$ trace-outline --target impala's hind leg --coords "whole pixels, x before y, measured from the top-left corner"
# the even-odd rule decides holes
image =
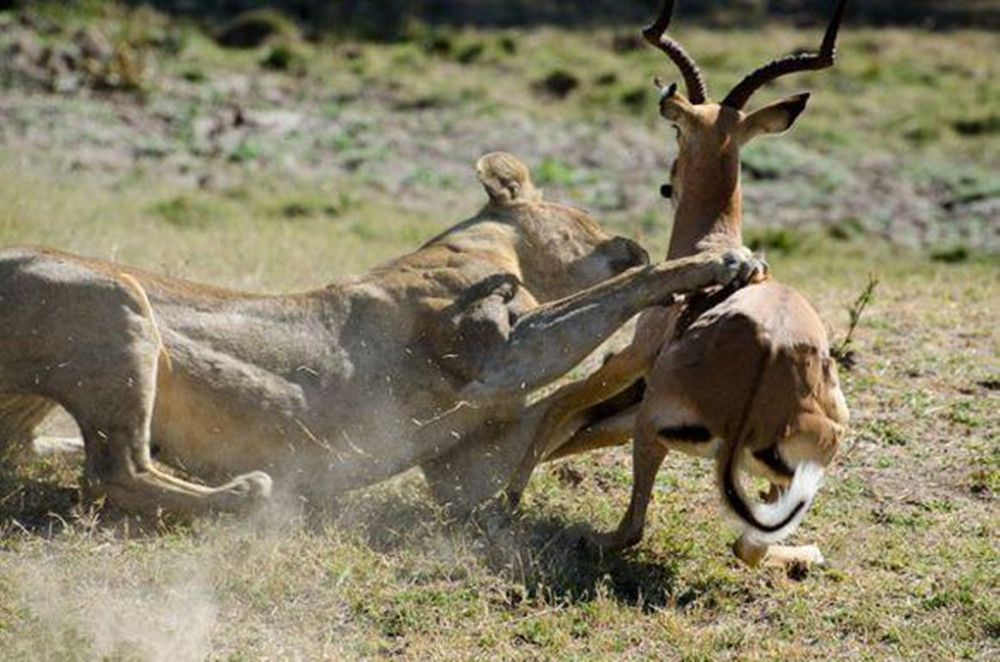
[[[643,385],[641,377],[646,371],[651,357],[634,344],[618,354],[611,356],[599,370],[584,380],[566,385],[533,406],[533,410],[542,409],[545,413],[506,488],[506,498],[510,507],[517,506],[536,466],[544,461],[603,446],[612,445],[613,441],[590,443],[576,438],[579,432],[590,425],[594,410],[624,393],[628,394],[622,410],[641,399]],[[600,413],[599,418],[606,418],[611,413]],[[634,397],[627,393],[637,389]],[[626,437],[617,443],[625,443]]]
[[[611,533],[597,536],[592,540],[601,550],[617,550],[637,544],[642,538],[648,506],[651,499],[657,473],[663,462],[669,449],[674,448],[688,454],[712,456],[717,446],[708,430],[698,422],[699,418],[695,412],[672,401],[646,399],[638,412],[633,445],[633,487],[629,506],[617,529]]]
[[[633,486],[629,507],[615,532],[593,536],[592,542],[603,551],[619,550],[636,544],[642,539],[648,505],[650,501],[657,473],[665,458],[668,451],[667,447],[659,442],[654,428],[646,426],[637,429],[633,444]]]

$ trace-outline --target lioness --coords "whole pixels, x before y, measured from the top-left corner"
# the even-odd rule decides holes
[[[128,509],[166,508],[181,511],[232,507],[271,494],[271,473],[302,491],[334,494],[369,484],[420,464],[439,498],[470,504],[485,497],[504,479],[530,441],[531,434],[516,435],[508,450],[505,436],[520,424],[529,392],[562,376],[637,312],[674,294],[745,277],[754,267],[750,254],[741,248],[648,267],[647,254],[635,242],[606,234],[589,215],[576,208],[544,201],[521,162],[507,153],[484,155],[476,167],[490,200],[478,214],[439,235],[414,252],[358,276],[342,278],[322,289],[283,296],[249,294],[173,279],[122,266],[43,249],[23,248],[0,251],[0,448],[25,442],[52,407],[58,403],[78,422],[85,448],[85,489]],[[152,458],[202,476],[235,476],[229,483],[211,489],[158,470]]]

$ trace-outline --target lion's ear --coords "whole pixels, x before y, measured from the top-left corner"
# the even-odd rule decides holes
[[[528,169],[521,161],[509,153],[501,152],[494,152],[481,157],[476,164],[477,175],[494,205],[506,206],[520,202],[535,201],[542,199],[541,191],[537,189],[531,181]]]

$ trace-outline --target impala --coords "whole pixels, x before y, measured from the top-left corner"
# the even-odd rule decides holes
[[[816,546],[784,547],[776,545],[797,527],[818,489],[825,467],[832,461],[849,417],[822,320],[800,293],[765,276],[744,289],[727,287],[642,313],[632,343],[589,378],[559,390],[544,403],[547,414],[507,491],[507,503],[516,506],[534,466],[540,461],[633,439],[633,486],[630,506],[616,531],[591,538],[595,544],[606,551],[636,544],[641,538],[656,474],[669,449],[715,460],[718,486],[724,502],[740,522],[742,533],[733,550],[749,565],[822,561]],[[750,112],[743,110],[754,92],[782,75],[828,67],[834,63],[836,38],[846,2],[838,0],[818,54],[794,55],[774,60],[745,77],[721,102],[710,101],[701,71],[677,41],[665,36],[674,6],[666,0],[656,21],[642,32],[645,39],[672,59],[686,81],[687,98],[673,85],[661,87],[660,114],[676,128],[679,151],[663,193],[676,205],[668,258],[689,258],[705,251],[741,245],[740,149],[757,136],[785,132],[805,108],[809,94],[799,94]],[[739,472],[765,477],[771,484],[770,503],[755,503],[745,492]]]

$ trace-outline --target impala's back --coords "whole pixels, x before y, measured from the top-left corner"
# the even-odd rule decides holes
[[[741,289],[697,319],[680,338],[670,343],[659,357],[648,381],[647,398],[651,407],[656,408],[654,400],[683,401],[712,437],[740,447],[735,459],[737,466],[782,486],[790,484],[795,468],[808,461],[825,467],[832,459],[849,418],[823,323],[805,298],[794,289],[773,280]]]

